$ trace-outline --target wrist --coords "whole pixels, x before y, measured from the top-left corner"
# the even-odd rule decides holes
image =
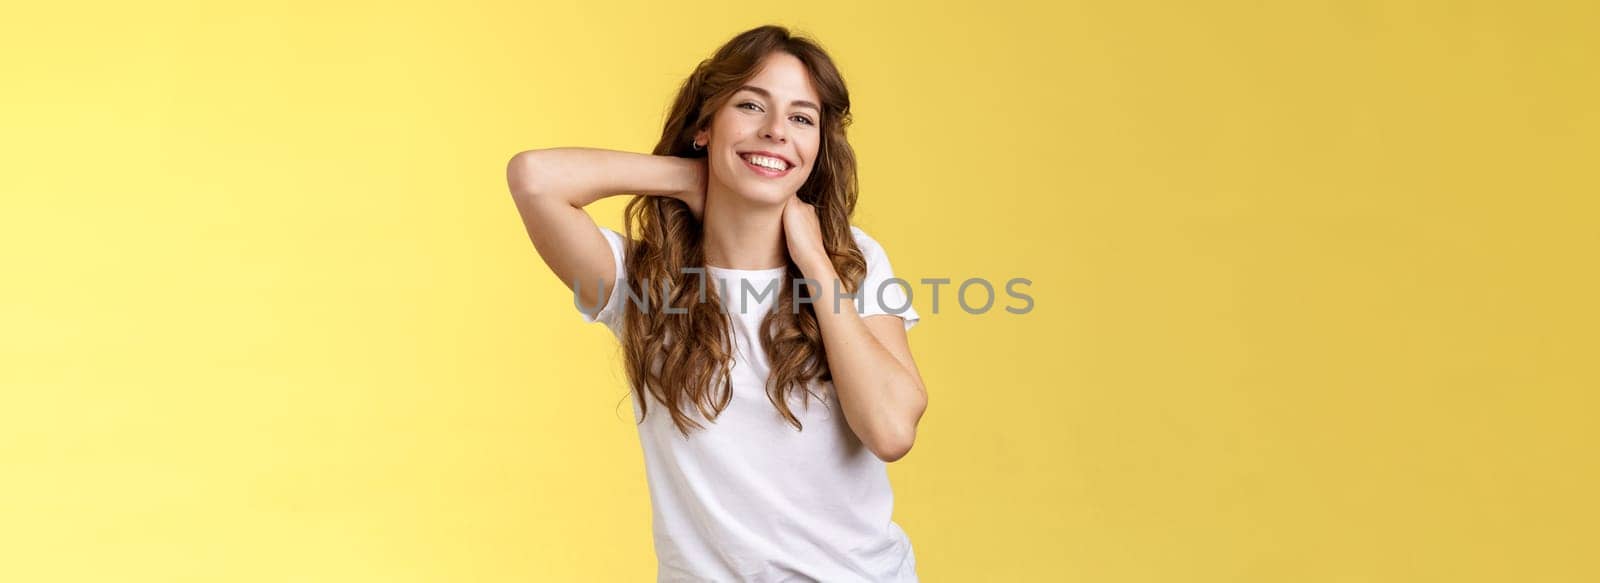
[[[826,285],[831,285],[830,281],[838,278],[831,261],[825,256],[819,257],[796,258],[795,263],[805,277],[822,283]]]
[[[680,167],[681,182],[672,197],[692,203],[691,198],[705,192],[707,179],[707,168],[704,159],[694,158],[683,158],[673,157]]]

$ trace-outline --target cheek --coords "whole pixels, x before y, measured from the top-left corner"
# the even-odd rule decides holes
[[[761,125],[750,118],[752,116],[727,115],[716,124],[718,134],[723,137],[729,143],[738,143],[750,139],[759,131]]]
[[[811,174],[820,162],[818,155],[821,149],[814,143],[802,149],[801,155],[806,159],[805,168],[805,175]]]

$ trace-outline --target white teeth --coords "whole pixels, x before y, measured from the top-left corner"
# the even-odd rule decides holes
[[[778,171],[782,171],[787,168],[787,164],[780,159],[766,156],[752,154],[745,157],[745,159],[753,164]]]

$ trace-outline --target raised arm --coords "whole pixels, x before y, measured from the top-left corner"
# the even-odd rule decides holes
[[[527,232],[540,257],[557,277],[571,290],[575,281],[581,281],[582,305],[595,305],[607,298],[615,282],[615,266],[608,243],[583,207],[603,198],[623,194],[666,196],[685,201],[697,218],[702,211],[706,177],[705,160],[587,148],[555,148],[518,152],[507,165],[507,183]]]

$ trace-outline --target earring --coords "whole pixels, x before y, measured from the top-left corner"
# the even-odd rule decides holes
[[[704,146],[698,142],[693,142],[693,149],[698,151],[699,150],[704,148]]]

